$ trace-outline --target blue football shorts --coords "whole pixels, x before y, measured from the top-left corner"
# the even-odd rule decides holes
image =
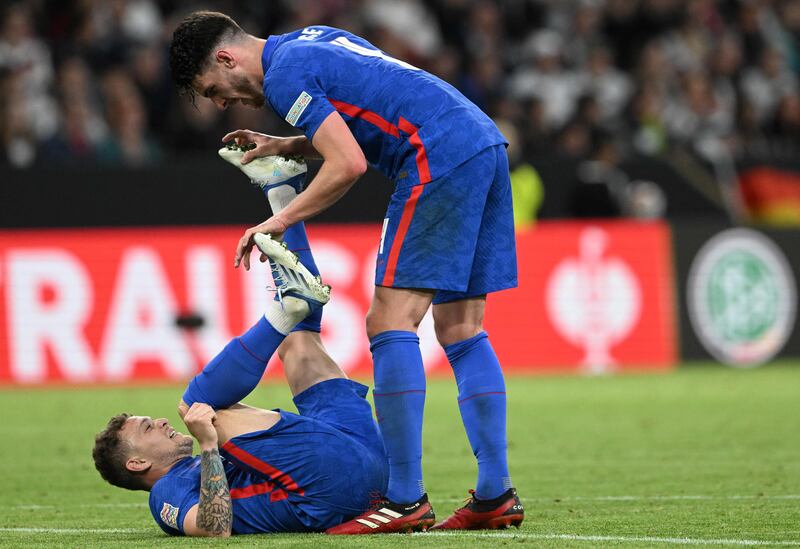
[[[443,176],[426,184],[399,186],[392,195],[384,223],[377,259],[375,285],[385,287],[435,289],[433,303],[443,303],[481,295],[517,286],[517,268],[512,199],[507,155],[503,144],[485,149]]]

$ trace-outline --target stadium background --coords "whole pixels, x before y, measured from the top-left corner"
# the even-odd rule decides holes
[[[517,453],[542,441],[534,416],[544,430],[570,429],[569,402],[596,402],[601,419],[618,405],[624,417],[649,418],[647,396],[659,385],[675,401],[662,418],[688,426],[698,418],[679,411],[698,409],[718,426],[743,410],[759,416],[764,423],[732,422],[728,435],[763,451],[764,476],[782,476],[770,489],[796,498],[800,488],[798,468],[781,469],[798,448],[774,422],[797,416],[800,345],[796,309],[800,227],[800,0],[504,0],[350,0],[198,3],[174,0],[34,1],[3,3],[0,22],[0,385],[7,406],[35,403],[39,414],[18,413],[32,433],[53,433],[42,410],[81,422],[80,437],[102,425],[74,408],[114,412],[140,402],[153,383],[175,384],[153,391],[170,410],[181,383],[261,313],[267,272],[246,275],[230,268],[233,246],[242,229],[264,219],[268,209],[262,195],[215,155],[221,135],[238,127],[285,135],[294,130],[270,112],[234,107],[222,113],[203,99],[194,104],[174,92],[166,62],[171,29],[190,10],[207,7],[231,14],[248,31],[261,36],[317,24],[339,26],[366,37],[378,47],[446,79],[493,117],[509,140],[521,276],[520,288],[490,297],[487,326],[510,378],[512,435]],[[380,226],[391,185],[371,170],[342,201],[308,225],[316,257],[335,293],[325,313],[323,337],[333,357],[350,373],[368,380],[372,370],[363,329]],[[445,377],[449,370],[426,318],[421,329],[426,368]],[[652,377],[527,378],[529,374],[595,373],[652,371]],[[49,528],[60,521],[58,514],[38,521],[24,514],[6,515],[7,533],[32,522]],[[21,460],[12,447],[32,440],[4,425],[5,457]],[[91,479],[86,440],[70,459]],[[34,460],[25,454],[42,480],[55,465]],[[285,402],[268,385],[262,405]],[[21,504],[46,505],[45,497],[15,497]],[[128,497],[98,487],[94,498]],[[762,368],[734,373],[721,364]],[[442,423],[428,419],[436,433],[447,436]],[[605,495],[625,489],[607,481]],[[272,364],[267,375],[280,376],[279,364]],[[764,491],[754,471],[753,492]],[[730,479],[743,471],[721,467]],[[725,436],[714,452],[728,452]],[[764,540],[772,523],[760,521]]]

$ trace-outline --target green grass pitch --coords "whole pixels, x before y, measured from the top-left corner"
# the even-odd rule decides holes
[[[2,409],[0,460],[0,547],[158,547],[261,546],[436,547],[493,546],[594,547],[598,546],[657,547],[672,545],[800,545],[800,363],[782,363],[742,372],[708,364],[685,367],[673,373],[588,377],[509,377],[510,472],[527,510],[524,527],[496,533],[432,534],[337,538],[315,535],[240,536],[226,541],[170,538],[162,534],[148,514],[145,492],[125,492],[102,483],[89,457],[94,435],[115,412],[126,411],[167,417],[178,426],[175,408],[182,387],[150,387],[0,390]],[[438,516],[443,517],[458,505],[474,482],[475,466],[457,412],[454,383],[448,379],[429,380],[424,439],[424,464],[427,488]],[[287,389],[280,383],[262,385],[247,402],[264,407],[292,407]]]

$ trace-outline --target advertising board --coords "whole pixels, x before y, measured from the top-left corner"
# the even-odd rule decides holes
[[[96,383],[186,379],[217,353],[229,339],[245,330],[261,315],[272,295],[264,289],[271,283],[268,266],[256,262],[252,272],[232,269],[233,250],[242,229],[234,227],[161,228],[16,231],[0,231],[0,383]],[[611,223],[592,224],[548,222],[518,236],[519,288],[490,295],[485,326],[507,372],[548,370],[597,372],[630,368],[666,369],[676,362],[669,229],[661,223]],[[371,364],[363,323],[373,291],[374,261],[380,235],[379,225],[309,225],[308,231],[317,263],[334,292],[323,318],[323,341],[333,357],[348,374],[371,375]],[[430,312],[419,328],[423,358],[429,372],[448,372],[447,360],[436,341]],[[277,375],[281,369],[271,366],[267,371]]]

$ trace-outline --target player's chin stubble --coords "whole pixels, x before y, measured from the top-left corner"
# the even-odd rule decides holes
[[[189,437],[185,437],[180,440],[178,445],[175,451],[177,457],[191,456],[193,452],[193,440]]]
[[[249,98],[241,100],[242,104],[255,109],[260,108],[264,106],[265,100],[261,88],[244,77],[237,77],[233,86],[236,91],[248,97]]]

